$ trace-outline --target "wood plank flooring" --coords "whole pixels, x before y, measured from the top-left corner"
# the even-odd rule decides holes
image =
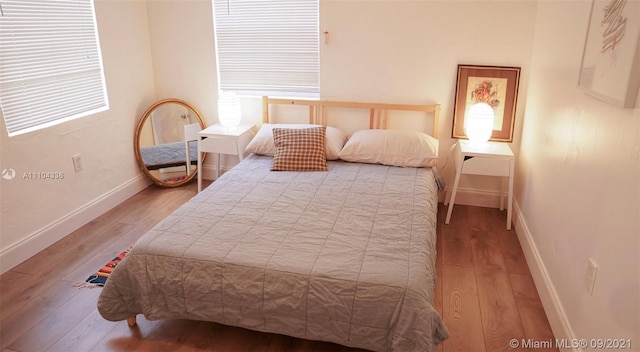
[[[73,287],[134,242],[154,225],[196,193],[196,183],[181,188],[163,189],[151,186],[13,269],[0,276],[0,352],[78,351],[301,351],[359,351],[330,343],[303,340],[275,334],[260,333],[213,323],[179,320],[149,321],[138,315],[138,325],[130,329],[125,322],[107,322],[97,313],[96,302],[101,289],[80,289]],[[553,336],[514,231],[506,231],[506,214],[500,210],[456,205],[449,225],[444,225],[445,207],[439,205],[436,271],[438,278],[435,290],[435,305],[450,330],[451,337],[438,347],[439,352],[462,351],[514,351],[509,345],[510,339],[540,341],[549,341]]]

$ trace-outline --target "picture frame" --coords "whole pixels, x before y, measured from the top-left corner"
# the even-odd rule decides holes
[[[578,88],[588,94],[613,105],[624,108],[635,108],[640,80],[640,1],[612,0],[593,0],[588,25],[578,82]]]
[[[467,139],[464,128],[466,113],[471,106],[479,102],[484,102],[490,105],[494,110],[495,115],[493,132],[490,141],[512,142],[521,67],[469,65],[459,64],[457,71],[457,79],[452,129],[452,138]]]

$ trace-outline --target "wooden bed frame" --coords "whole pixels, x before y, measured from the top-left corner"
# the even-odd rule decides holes
[[[326,125],[327,117],[327,111],[332,108],[341,108],[369,110],[369,129],[387,129],[388,115],[388,111],[403,111],[433,113],[433,121],[431,134],[434,138],[438,138],[440,104],[424,105],[397,104],[334,101],[324,100],[289,99],[277,98],[270,98],[267,96],[262,96],[262,103],[263,123],[271,123],[271,116],[268,109],[272,105],[284,105],[307,106],[309,110],[308,123]],[[136,326],[136,315],[127,319],[127,324],[131,327]]]
[[[388,111],[408,111],[433,113],[433,126],[431,134],[434,138],[438,138],[440,104],[426,105],[394,104],[378,103],[350,102],[319,100],[291,99],[270,98],[263,95],[262,100],[263,123],[270,123],[269,105],[286,105],[309,106],[309,123],[326,125],[327,115],[327,111],[331,108],[347,108],[369,110],[369,129],[387,129]]]

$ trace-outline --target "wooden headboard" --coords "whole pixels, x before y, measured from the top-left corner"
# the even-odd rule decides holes
[[[328,108],[348,108],[369,110],[369,129],[387,129],[387,116],[389,111],[408,111],[433,113],[433,129],[432,136],[438,139],[438,133],[440,106],[439,104],[429,105],[386,104],[382,103],[346,102],[337,101],[319,100],[289,99],[271,98],[263,96],[262,101],[263,123],[270,123],[269,106],[278,104],[285,105],[309,106],[309,123],[326,125],[326,116]]]

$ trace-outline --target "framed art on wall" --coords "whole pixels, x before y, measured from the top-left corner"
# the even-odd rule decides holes
[[[464,128],[466,112],[473,105],[480,102],[486,103],[493,108],[495,117],[493,130],[490,140],[495,141],[512,142],[520,73],[520,67],[509,67],[466,65],[458,65],[457,80],[452,131],[452,138],[467,138]]]
[[[578,88],[595,97],[611,104],[625,108],[631,108],[635,106],[640,80],[640,1],[614,0],[593,0],[578,83]]]

